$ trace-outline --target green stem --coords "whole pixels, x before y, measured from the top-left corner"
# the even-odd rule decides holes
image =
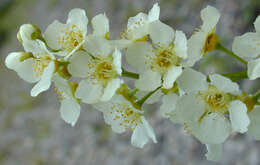
[[[150,92],[142,98],[136,102],[137,105],[141,107],[142,107],[142,106],[146,100],[158,90],[162,87],[161,86],[159,87],[154,90]]]
[[[218,43],[216,47],[216,50],[222,51],[236,59],[242,63],[246,65],[247,65],[247,61],[246,61],[235,54],[231,51],[227,49],[219,43]]]
[[[125,77],[136,79],[139,79],[139,74],[131,72],[124,70],[124,68],[122,68],[122,76]]]
[[[220,74],[223,76],[229,78],[233,81],[237,81],[248,78],[247,71],[246,70],[244,71],[232,73]]]
[[[256,92],[253,97],[253,98],[256,102],[260,96],[260,90]]]

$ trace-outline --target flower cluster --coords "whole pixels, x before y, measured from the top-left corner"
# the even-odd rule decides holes
[[[238,85],[235,81],[247,77],[252,81],[260,76],[260,15],[254,22],[256,33],[247,33],[234,39],[232,52],[223,47],[216,32],[216,26],[220,17],[219,11],[213,7],[208,6],[200,12],[203,24],[199,27],[188,40],[184,32],[176,30],[159,20],[160,8],[157,2],[148,13],[140,13],[128,19],[127,27],[121,34],[121,39],[114,40],[109,37],[109,21],[105,14],[100,14],[91,19],[92,31],[88,32],[88,19],[84,10],[80,9],[74,9],[69,12],[67,22],[63,23],[56,20],[48,26],[44,33],[35,25],[25,24],[21,26],[17,36],[24,48],[24,52],[12,52],[7,57],[5,63],[8,68],[14,70],[24,80],[30,83],[36,83],[31,91],[31,96],[35,96],[49,89],[53,82],[61,104],[60,109],[61,118],[66,122],[74,126],[79,118],[81,109],[80,103],[90,104],[95,108],[103,113],[105,122],[110,125],[113,131],[117,133],[122,133],[126,131],[132,131],[131,144],[141,149],[150,140],[157,144],[156,136],[153,129],[145,117],[145,109],[143,105],[158,102],[162,99],[159,114],[163,117],[170,120],[174,123],[182,124],[187,132],[207,146],[208,152],[205,157],[210,160],[220,160],[222,151],[222,145],[232,133],[247,133],[260,141],[260,132],[258,128],[260,124],[260,108],[258,100],[260,92],[250,95],[240,90]],[[206,75],[192,69],[195,63],[214,50],[223,51],[248,66],[247,72],[224,74],[225,75],[215,74]],[[130,88],[124,81],[123,77],[135,79],[134,88]],[[125,56],[126,62],[136,73],[127,71],[122,64],[122,56]]]

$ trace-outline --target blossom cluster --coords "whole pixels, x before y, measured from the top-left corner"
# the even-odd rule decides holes
[[[212,6],[208,6],[201,11],[202,25],[187,39],[185,33],[174,29],[159,20],[160,8],[157,2],[148,13],[140,13],[128,19],[127,27],[121,34],[120,39],[114,40],[109,37],[109,20],[105,14],[96,15],[91,21],[92,29],[89,33],[88,24],[88,17],[83,9],[73,9],[69,12],[66,24],[56,20],[48,26],[44,33],[34,24],[25,24],[20,27],[17,37],[23,46],[24,51],[10,53],[7,57],[5,63],[8,68],[14,70],[23,80],[35,84],[31,91],[31,96],[36,96],[49,89],[52,82],[59,97],[61,118],[66,122],[74,126],[79,118],[81,110],[81,103],[91,104],[94,108],[103,113],[105,122],[110,125],[113,131],[117,133],[121,133],[132,130],[131,145],[141,148],[150,141],[157,143],[155,132],[151,125],[146,118],[144,104],[152,104],[161,101],[160,112],[161,117],[168,119],[174,123],[182,124],[187,133],[192,135],[207,147],[208,151],[206,155],[208,160],[220,160],[222,151],[222,145],[232,133],[247,133],[260,141],[260,132],[258,128],[260,124],[260,108],[258,100],[259,92],[254,95],[247,94],[239,89],[239,85],[233,80],[234,75],[239,78],[248,77],[251,81],[260,77],[260,15],[254,23],[256,32],[247,33],[241,36],[235,37],[232,48],[233,52],[229,51],[220,44],[219,37],[216,33],[216,26],[220,18],[220,12]],[[245,74],[239,73],[222,75],[217,73],[206,75],[193,69],[194,64],[200,60],[210,52],[215,50],[224,51],[248,66]],[[135,79],[134,88],[130,88],[128,84],[124,81],[123,77]],[[137,72],[128,72],[123,66],[122,61],[124,55],[128,66]]]

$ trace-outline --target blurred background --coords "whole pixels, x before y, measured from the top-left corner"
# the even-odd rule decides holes
[[[104,122],[102,114],[83,104],[80,119],[74,128],[62,121],[59,112],[59,103],[56,93],[52,90],[43,93],[36,98],[30,96],[31,85],[20,79],[16,73],[7,69],[4,64],[5,57],[12,51],[22,51],[22,47],[16,39],[16,34],[21,24],[26,23],[32,23],[37,25],[44,31],[49,24],[56,19],[65,22],[69,11],[73,8],[78,7],[85,9],[89,18],[101,13],[106,13],[110,20],[111,33],[115,40],[119,36],[119,32],[125,28],[129,16],[133,16],[142,11],[147,12],[156,1],[151,0],[26,0],[0,0],[0,165],[118,165],[212,165],[216,164],[231,165],[260,165],[260,143],[245,135],[233,135],[225,142],[222,162],[216,163],[207,161],[204,155],[206,151],[205,147],[185,132],[182,126],[174,125],[169,121],[161,118],[158,114],[159,104],[148,106],[150,112],[147,118],[155,130],[158,142],[157,144],[148,143],[142,150],[132,147],[130,143],[131,133],[115,134]],[[193,31],[201,25],[200,10],[210,4],[221,11],[222,16],[217,28],[217,33],[225,46],[230,49],[234,36],[243,34],[248,31],[255,31],[252,25],[260,10],[260,0],[160,0],[161,12],[160,19],[174,28],[185,32],[189,38]],[[205,73],[225,73],[241,71],[245,68],[230,57],[218,52],[214,52],[205,57],[195,68]],[[250,93],[260,88],[259,81],[240,81],[241,89]]]

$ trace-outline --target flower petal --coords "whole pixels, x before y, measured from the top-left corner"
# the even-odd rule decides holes
[[[211,84],[215,85],[219,90],[229,93],[236,95],[241,93],[239,89],[239,88],[238,84],[233,82],[229,79],[218,74],[211,74],[213,75],[209,75],[210,81],[211,79]]]
[[[110,32],[109,31],[109,21],[106,15],[104,14],[100,14],[98,15],[97,15],[93,18],[91,22],[93,27],[93,31],[94,29],[93,34],[96,35],[97,35],[105,37],[106,33]]]
[[[241,57],[246,57],[250,59],[258,57],[260,51],[259,42],[260,42],[259,35],[256,33],[249,32],[247,33],[243,34],[245,35],[235,37],[235,38],[232,45],[232,49],[234,53]]]
[[[115,69],[120,76],[122,72],[121,61],[121,52],[117,49],[115,49],[115,50],[112,55],[113,55],[113,63],[115,67]]]
[[[259,140],[260,140],[260,130],[259,132],[260,124],[260,106],[255,106],[255,107],[248,115],[250,119],[250,124],[248,128],[248,135],[252,136],[254,139]]]
[[[88,32],[87,31],[88,19],[86,15],[85,10],[77,8],[75,8],[70,11],[68,15],[67,24],[74,25],[75,25],[80,29],[82,30],[84,35]]]
[[[255,29],[258,34],[260,34],[260,16],[258,16],[255,21],[254,24]]]
[[[108,40],[107,40],[103,37],[99,36],[89,35],[86,40],[86,41],[83,45],[84,48],[91,54],[96,57],[99,55],[103,56],[104,57],[108,55],[113,51],[112,47],[109,42]]]
[[[128,39],[135,40],[141,38],[148,34],[147,27],[148,22],[148,18],[147,14],[141,13],[140,13],[135,16],[128,19],[127,28],[127,36],[131,38]]]
[[[80,115],[80,106],[75,100],[71,98],[72,99],[68,99],[62,100],[60,110],[61,117],[64,121],[73,126],[75,125]]]
[[[183,59],[187,58],[187,40],[185,35],[182,31],[178,31],[178,29],[175,34],[174,45],[174,49],[176,53],[177,56],[183,58]]]
[[[5,64],[7,68],[11,69],[16,71],[19,66],[19,65],[23,62],[19,59],[23,56],[24,52],[13,52],[9,54],[8,55],[5,60]]]
[[[104,92],[101,98],[99,99],[102,101],[106,101],[110,100],[115,93],[118,88],[119,88],[121,84],[121,80],[118,78],[114,78],[116,79],[111,80],[108,84],[104,90]]]
[[[51,85],[52,76],[55,70],[55,65],[53,61],[51,62],[50,62],[48,66],[45,68],[41,77],[41,80],[32,88],[31,92],[31,96],[35,97],[36,96],[42,92],[48,90]]]
[[[136,147],[140,148],[144,148],[143,147],[151,138],[154,143],[157,143],[156,137],[152,127],[150,125],[143,116],[142,118],[142,123],[138,124],[136,128],[134,130],[131,139],[131,144]]]
[[[257,58],[259,59],[249,61],[248,64],[248,71],[247,73],[250,80],[253,80],[260,77],[260,58]]]
[[[89,104],[97,103],[102,95],[103,93],[103,89],[102,85],[98,84],[94,84],[94,83],[87,80],[82,80],[79,84],[79,85],[75,93],[75,96],[80,99],[82,99],[83,102]]]
[[[151,38],[154,44],[164,45],[167,46],[172,42],[173,42],[174,36],[174,30],[169,26],[165,24],[158,20],[149,24],[149,28],[148,30]]]
[[[188,93],[192,92],[201,91],[207,90],[208,86],[207,80],[205,75],[190,68],[185,68],[180,77],[177,79],[177,83],[180,89],[181,88],[184,92]]]
[[[159,7],[158,3],[155,3],[150,11],[149,10],[148,17],[148,21],[151,22],[158,20],[159,20],[160,11],[160,7]]]
[[[172,88],[174,83],[179,76],[181,75],[182,71],[182,67],[180,66],[174,66],[170,68],[164,76],[163,79],[163,88],[168,89]]]
[[[247,108],[245,104],[238,100],[235,100],[230,103],[229,111],[232,128],[235,131],[237,131],[241,133],[245,133],[248,129],[249,123],[250,125],[250,120],[247,114]]]
[[[55,85],[56,88],[58,88],[58,90],[65,94],[67,98],[69,98],[73,97],[73,93],[70,86],[69,81],[63,78],[58,74],[57,73],[53,75],[53,81]]]
[[[206,154],[207,160],[216,161],[217,161],[221,160],[222,156],[223,145],[221,144],[206,144],[206,145],[208,152]]]
[[[179,99],[178,95],[177,95],[174,93],[169,93],[171,94],[164,95],[162,99],[162,103],[160,107],[160,115],[161,115],[166,118],[169,118],[170,117],[170,113],[175,110],[177,102],[178,98]]]
[[[135,86],[141,90],[146,91],[152,91],[154,90],[161,85],[161,77],[160,73],[151,71],[152,70],[148,70],[146,71],[140,75],[139,79],[135,82]]]
[[[201,18],[203,22],[202,27],[201,26],[202,31],[207,32],[212,32],[212,31],[216,26],[217,22],[218,23],[220,16],[220,15],[219,11],[215,8],[211,6],[208,6],[202,10],[201,13]]]

